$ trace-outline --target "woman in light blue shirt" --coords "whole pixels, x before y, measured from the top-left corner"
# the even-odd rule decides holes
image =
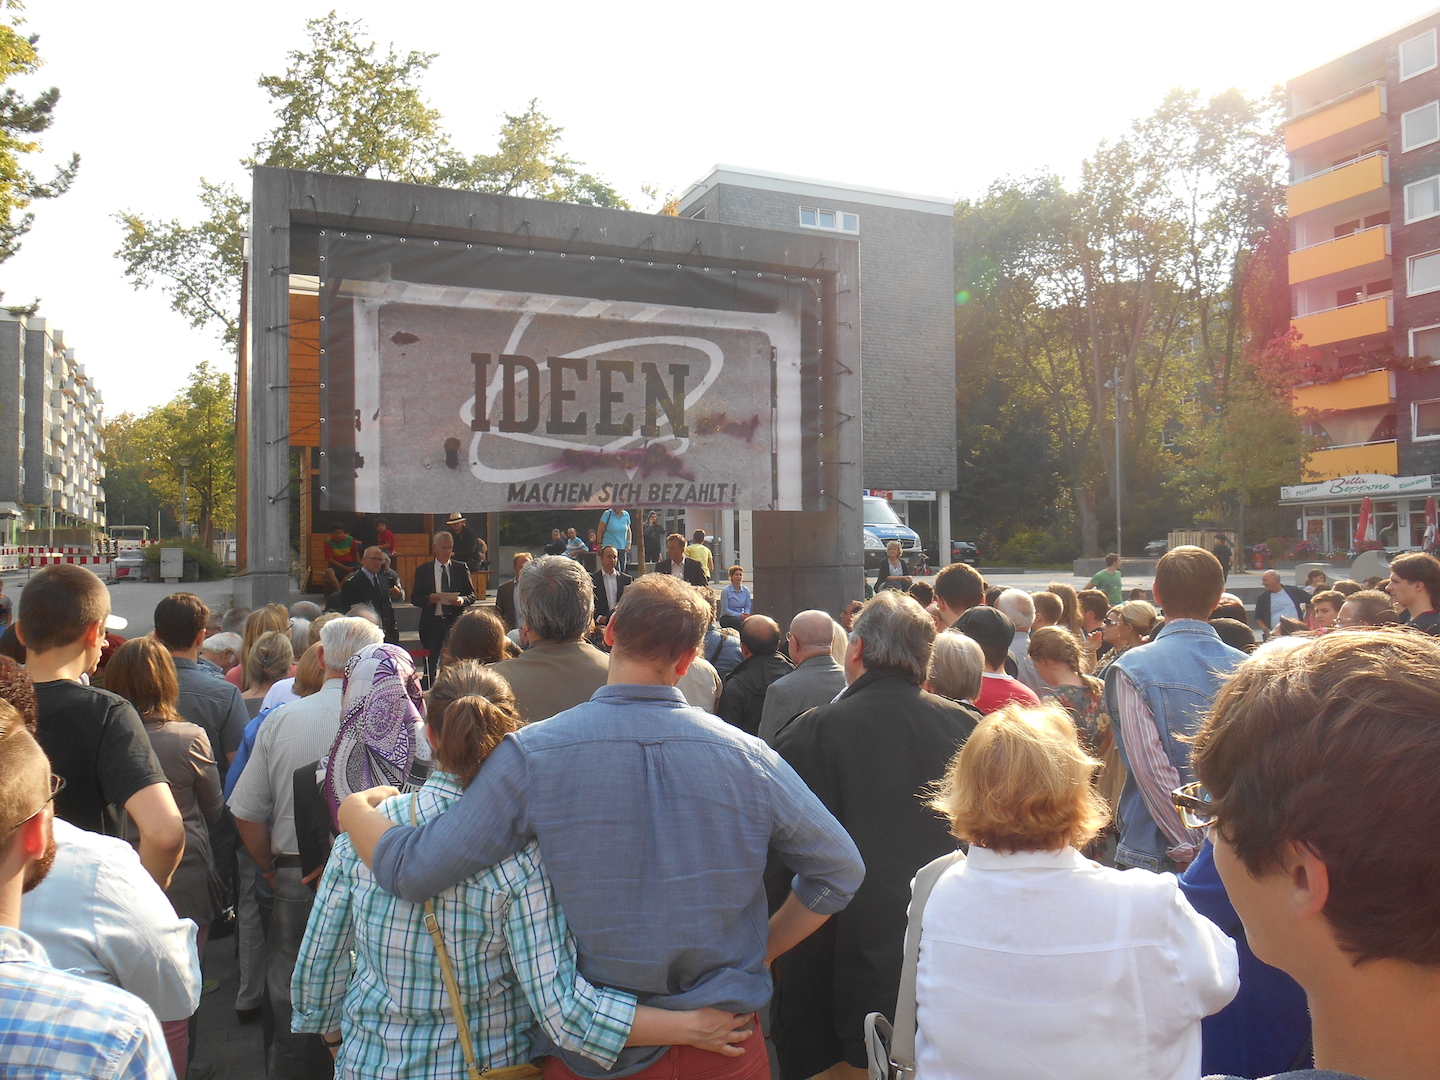
[[[635,995],[590,985],[577,970],[575,943],[533,840],[518,853],[439,894],[434,901],[436,918],[454,966],[479,1068],[522,1067],[554,1046],[575,1053],[609,1069],[624,1046],[686,1044],[737,1057],[745,1020],[715,1009],[670,1012],[637,1006]],[[368,1080],[465,1076],[466,1064],[435,947],[425,927],[423,905],[404,902],[383,891],[357,856],[348,836],[339,836],[325,870],[291,982],[295,1030],[320,1033],[336,1053],[336,1076]],[[387,799],[380,812],[400,823],[431,821],[458,800],[502,737],[519,726],[513,695],[505,680],[472,660],[444,667],[428,700],[426,732],[433,747],[436,770],[420,790]]]
[[[720,616],[718,620],[721,626],[739,630],[746,617],[752,614],[752,598],[750,590],[742,585],[744,569],[739,565],[732,565],[728,571],[730,584],[721,591],[720,602]]]

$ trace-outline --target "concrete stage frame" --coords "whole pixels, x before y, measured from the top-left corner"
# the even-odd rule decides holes
[[[290,476],[290,290],[292,226],[345,229],[462,243],[523,245],[538,251],[615,258],[652,258],[682,265],[806,277],[820,282],[821,309],[817,415],[804,418],[818,456],[819,492],[815,510],[752,512],[757,609],[785,624],[796,611],[814,607],[834,612],[863,594],[859,242],[845,237],[767,230],[627,211],[257,166],[254,170],[248,291],[248,348],[242,350],[240,442],[244,449],[239,490],[246,542],[235,602],[250,606],[287,601],[291,593],[291,500],[298,497]]]

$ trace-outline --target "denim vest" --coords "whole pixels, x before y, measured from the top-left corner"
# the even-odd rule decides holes
[[[1117,745],[1127,773],[1117,815],[1120,834],[1116,864],[1159,871],[1171,868],[1167,852],[1172,843],[1154,821],[1139,790],[1119,728],[1117,672],[1125,673],[1147,704],[1155,720],[1164,749],[1185,784],[1192,780],[1189,743],[1180,740],[1194,735],[1226,676],[1245,658],[1243,653],[1224,644],[1206,621],[1178,619],[1165,625],[1151,642],[1129,650],[1116,659],[1106,674],[1105,703],[1113,722]]]

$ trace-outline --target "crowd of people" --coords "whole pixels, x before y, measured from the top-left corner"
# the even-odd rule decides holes
[[[1266,574],[1253,623],[1211,551],[1180,547],[1161,558],[1148,595],[1125,594],[1117,557],[1091,588],[1002,589],[960,564],[925,582],[883,573],[870,599],[794,614],[783,631],[733,566],[721,591],[684,535],[666,535],[651,573],[626,574],[629,515],[590,571],[570,554],[519,555],[493,606],[477,606],[450,528],[438,534],[410,592],[421,612],[420,649],[401,648],[372,601],[328,611],[309,601],[220,614],[184,591],[159,602],[152,633],[123,642],[110,629],[106,586],[82,566],[46,567],[20,593],[14,649],[0,666],[0,1075],[179,1077],[191,1071],[206,938],[234,933],[239,960],[238,1021],[261,1024],[269,1077],[669,1078],[847,1080],[892,1071],[870,1036],[874,1014],[912,1017],[917,1075],[939,1078],[1298,1076],[1392,1079],[1440,1075],[1440,862],[1433,840],[1440,818],[1440,562],[1425,554],[1396,557],[1388,581],[1285,584]],[[390,593],[384,560],[362,550],[335,594],[359,576]]]

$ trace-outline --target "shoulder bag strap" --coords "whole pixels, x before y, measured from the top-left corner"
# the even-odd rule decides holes
[[[480,1080],[482,1073],[478,1066],[468,1020],[461,1002],[459,987],[435,912],[433,899],[424,902],[424,922],[433,942],[440,964],[467,1070],[468,1080]],[[418,825],[417,798],[412,797],[410,811],[411,825]]]
[[[913,1076],[915,1072],[915,1041],[917,1024],[916,982],[923,912],[931,891],[941,875],[957,861],[966,857],[959,850],[928,864],[917,873],[909,913],[900,988],[896,1006],[891,1047],[892,1064],[903,1075]]]

